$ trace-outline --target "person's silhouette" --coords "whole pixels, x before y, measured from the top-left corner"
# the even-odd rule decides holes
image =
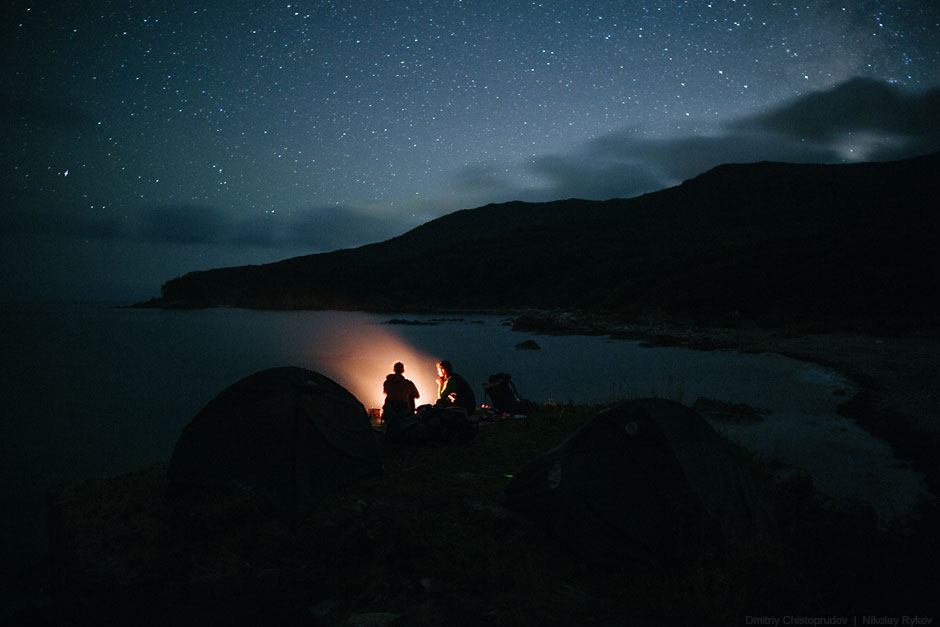
[[[404,377],[404,366],[402,362],[396,362],[393,367],[393,372],[387,376],[383,384],[383,388],[386,398],[383,408],[383,417],[387,422],[389,418],[393,419],[409,417],[415,413],[415,401],[420,395],[414,383]]]

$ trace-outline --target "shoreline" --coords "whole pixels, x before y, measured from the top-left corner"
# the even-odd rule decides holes
[[[837,411],[891,446],[900,460],[906,461],[923,474],[928,486],[935,496],[940,495],[940,461],[937,457],[940,441],[940,367],[937,357],[940,353],[940,339],[926,336],[876,337],[857,334],[810,334],[791,337],[761,336],[757,333],[743,332],[738,339],[742,350],[772,352],[803,361],[816,363],[839,372],[858,384],[856,393],[839,405]]]
[[[702,327],[662,322],[623,323],[600,317],[583,317],[573,314],[529,313],[515,319],[514,330],[545,334],[608,335],[613,339],[638,340],[650,347],[674,346],[696,350],[720,350],[755,353],[773,353],[834,369],[857,385],[857,392],[838,406],[838,413],[854,421],[862,428],[890,445],[898,458],[922,473],[934,496],[940,496],[940,391],[940,333],[927,331],[895,335],[876,336],[852,332],[800,332],[783,329]]]

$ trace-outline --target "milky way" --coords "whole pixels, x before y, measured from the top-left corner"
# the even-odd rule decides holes
[[[91,1],[60,6],[15,2],[5,27],[2,99],[8,137],[3,148],[3,221],[16,237],[195,246],[225,245],[245,255],[314,252],[385,239],[443,213],[499,201],[627,197],[675,184],[722,162],[768,159],[833,162],[896,158],[938,149],[937,91],[940,84],[940,4],[933,2],[505,2],[482,1],[135,3]]]

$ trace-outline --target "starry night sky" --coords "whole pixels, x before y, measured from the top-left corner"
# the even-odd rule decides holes
[[[480,0],[141,2],[91,0],[29,3],[16,0],[5,14],[0,109],[4,118],[0,260],[7,276],[0,284],[0,301],[55,298],[141,299],[158,294],[161,282],[194,269],[270,261],[387,239],[448,212],[502,201],[629,197],[677,184],[721,163],[766,160],[831,163],[900,158],[940,150],[940,1],[773,2],[764,0],[525,2]]]

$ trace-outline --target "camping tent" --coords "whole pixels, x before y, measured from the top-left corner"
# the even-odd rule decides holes
[[[730,454],[726,443],[702,417],[681,403],[660,399],[640,399],[623,403],[601,412],[563,444],[526,466],[507,486],[506,506],[543,524],[589,562],[611,564],[633,559],[668,562],[685,559],[722,544],[748,538],[765,527],[767,503],[757,481]]]
[[[323,375],[297,367],[281,367],[255,373],[237,382],[213,399],[184,429],[176,445],[168,471],[169,489],[179,492],[188,486],[221,487],[251,491],[270,500],[281,514],[294,519],[309,512],[323,495],[381,467],[377,442],[364,406],[346,389]]]

